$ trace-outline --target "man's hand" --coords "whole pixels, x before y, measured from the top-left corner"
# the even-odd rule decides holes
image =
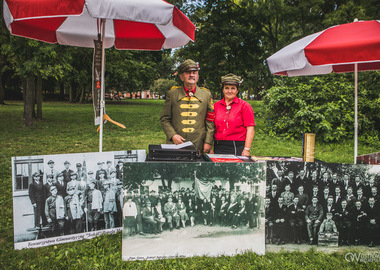
[[[212,147],[212,145],[207,143],[204,143],[203,148],[203,152],[205,153],[209,153]]]
[[[177,134],[173,136],[172,139],[173,143],[177,145],[180,144],[181,144],[186,141],[185,140],[182,136],[181,136],[178,134]]]

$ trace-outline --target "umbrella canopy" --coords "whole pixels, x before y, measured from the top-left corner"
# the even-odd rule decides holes
[[[380,21],[360,21],[331,27],[323,31],[305,37],[285,47],[271,56],[267,59],[268,65],[272,74],[293,76],[308,75],[327,74],[333,72],[339,73],[346,72],[354,72],[354,64],[358,63],[358,71],[375,70],[380,70]]]
[[[158,50],[179,47],[187,44],[190,40],[194,41],[195,27],[191,21],[180,11],[172,5],[162,0],[82,0],[4,0],[4,17],[6,25],[12,34],[51,43],[84,47],[94,47],[94,40],[98,38],[99,28],[98,19],[105,19],[106,23],[104,41],[104,47],[108,48],[114,45],[116,49],[141,50]]]
[[[305,37],[285,47],[268,58],[267,62],[272,74],[292,76],[327,74],[333,72],[338,73],[351,72],[355,72],[355,130],[354,163],[356,163],[357,151],[357,136],[358,132],[357,109],[357,71],[380,70],[380,21],[373,20],[371,21],[355,21],[355,22],[331,27],[323,31]]]
[[[96,77],[96,86],[100,91],[100,100],[95,107],[95,123],[100,122],[99,133],[99,152],[102,152],[103,132],[103,123],[105,107],[104,96],[104,69],[105,64],[104,49],[113,46],[117,49],[134,50],[150,50],[155,51],[183,46],[190,41],[194,41],[195,31],[195,26],[185,15],[174,6],[162,0],[41,0],[4,0],[3,9],[5,23],[11,34],[51,43],[83,47],[98,48],[94,40],[101,40],[101,79]]]

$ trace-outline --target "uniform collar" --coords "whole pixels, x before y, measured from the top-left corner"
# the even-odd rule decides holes
[[[238,103],[239,100],[237,96],[235,96],[235,97],[230,104],[230,105],[234,103]],[[227,105],[224,98],[221,100],[221,104],[225,106],[226,108]]]
[[[206,99],[207,99],[207,97],[204,92],[206,91],[201,91],[201,88],[198,86],[196,86],[194,95],[193,96],[193,97],[198,99],[201,102]],[[180,90],[178,96],[178,101],[183,99],[184,98],[188,98],[184,85],[183,84],[180,88]]]

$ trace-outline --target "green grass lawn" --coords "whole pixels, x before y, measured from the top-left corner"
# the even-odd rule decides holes
[[[295,252],[269,253],[263,257],[248,252],[240,256],[214,258],[200,257],[148,262],[122,262],[121,257],[121,234],[100,237],[95,239],[61,245],[18,251],[13,249],[12,185],[11,172],[11,157],[16,156],[92,152],[98,152],[99,137],[93,122],[93,109],[91,104],[84,105],[54,102],[43,103],[43,120],[35,122],[32,127],[25,127],[22,120],[23,106],[22,102],[7,102],[8,105],[0,106],[0,203],[2,211],[0,222],[0,269],[36,268],[41,269],[59,269],[76,268],[80,269],[111,268],[119,267],[135,269],[145,268],[176,269],[200,269],[204,268],[231,269],[262,268],[260,269],[297,268],[313,269],[322,268],[378,268],[380,264],[360,264],[347,262],[342,253],[326,254],[318,253],[313,250],[305,253]],[[112,151],[138,149],[148,149],[148,144],[159,144],[165,142],[165,136],[160,127],[159,118],[163,102],[159,100],[134,100],[116,104],[108,104],[106,108],[108,115],[114,120],[123,124],[128,128],[122,129],[108,122],[104,127],[103,151]],[[256,131],[251,154],[258,156],[301,156],[302,148],[301,138],[297,140],[270,137],[262,131],[266,121],[262,117],[263,106],[262,102],[252,101],[252,106],[255,112],[256,122]],[[332,144],[319,144],[317,139],[315,158],[328,162],[353,163],[353,140]],[[359,144],[359,155],[379,151],[380,143],[372,145]]]

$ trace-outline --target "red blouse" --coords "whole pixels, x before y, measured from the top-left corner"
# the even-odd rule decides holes
[[[227,111],[227,106],[224,99],[219,101],[214,104],[215,116],[215,140],[226,140],[241,141],[245,141],[247,131],[246,127],[251,126],[255,126],[254,115],[253,109],[247,102],[235,97],[233,101],[229,105],[231,108]]]

